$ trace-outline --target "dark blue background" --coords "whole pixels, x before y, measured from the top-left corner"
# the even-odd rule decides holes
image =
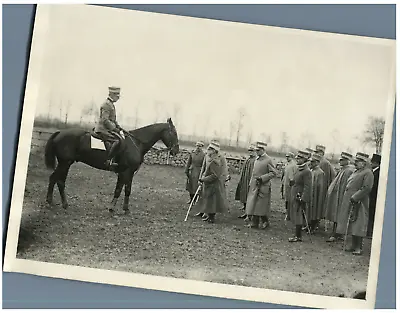
[[[30,275],[11,273],[3,273],[3,308],[10,308],[285,308],[285,306],[180,294],[105,285],[39,277]],[[395,39],[395,5],[108,5],[116,7],[232,21],[357,35]],[[18,140],[22,102],[25,85],[25,78],[34,10],[35,5],[3,5],[3,221],[6,228],[15,162],[15,150]],[[376,308],[395,308],[395,196],[395,124],[392,143],[382,246]]]

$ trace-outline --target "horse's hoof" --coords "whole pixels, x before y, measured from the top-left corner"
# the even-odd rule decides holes
[[[62,205],[63,209],[66,209],[64,210],[68,209],[68,206],[70,206],[66,203]]]
[[[115,213],[114,209],[110,209],[108,210],[110,214],[114,214]]]
[[[124,213],[125,215],[129,215],[130,213],[129,209],[124,209]]]

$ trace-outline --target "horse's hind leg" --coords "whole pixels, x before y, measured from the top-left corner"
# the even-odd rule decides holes
[[[50,176],[49,178],[49,182],[47,194],[47,198],[46,200],[49,205],[52,205],[53,203],[53,197],[54,187],[58,179],[59,173],[59,168],[57,165],[57,167]]]
[[[68,203],[66,199],[65,190],[65,184],[68,173],[69,170],[72,163],[67,161],[59,164],[60,168],[58,177],[57,182],[58,187],[62,203],[63,208],[66,209],[68,208]]]

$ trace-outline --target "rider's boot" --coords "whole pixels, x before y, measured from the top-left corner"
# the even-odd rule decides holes
[[[108,168],[113,171],[115,170],[118,165],[118,163],[114,162],[114,151],[116,148],[118,144],[118,143],[116,140],[115,143],[114,141],[109,149],[108,154],[108,155],[107,159],[105,163]]]

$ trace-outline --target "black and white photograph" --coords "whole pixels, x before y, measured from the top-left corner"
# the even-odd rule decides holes
[[[395,40],[292,29],[80,4],[63,5],[39,4],[36,9],[13,184],[5,258],[4,271],[91,282],[260,302],[329,309],[374,308],[376,295],[395,100]]]

